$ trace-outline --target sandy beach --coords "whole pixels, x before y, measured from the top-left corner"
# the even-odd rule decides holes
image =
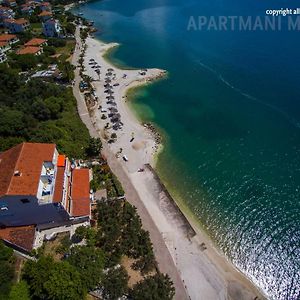
[[[103,56],[109,49],[119,46],[116,43],[106,44],[91,38],[87,38],[87,47],[84,65],[86,70],[86,74],[94,80],[92,84],[95,90],[96,97],[98,97],[97,103],[90,110],[93,117],[93,122],[98,131],[101,132],[102,139],[108,141],[114,132],[117,136],[114,142],[109,144],[109,148],[116,154],[120,152],[118,156],[121,164],[126,168],[129,173],[134,173],[146,163],[153,163],[154,155],[159,148],[155,140],[153,132],[138,123],[135,117],[128,107],[126,92],[131,88],[148,83],[165,75],[165,71],[157,69],[137,70],[124,70],[116,68],[104,59]],[[111,122],[110,114],[115,113],[120,115],[121,129],[114,130],[113,125],[117,123]],[[93,67],[93,58],[100,67],[100,77],[95,71]],[[124,162],[123,156],[128,157],[128,162]],[[104,92],[111,90],[112,94]],[[103,114],[107,119],[102,119]],[[109,101],[108,97],[111,97],[112,101]],[[122,153],[119,149],[122,148]],[[106,126],[108,122],[109,126]]]
[[[238,300],[265,299],[255,286],[216,250],[212,242],[200,228],[190,220],[191,227],[173,202],[172,198],[164,188],[152,167],[155,168],[155,156],[160,148],[156,134],[150,129],[139,123],[126,102],[126,94],[130,88],[151,82],[166,75],[166,71],[158,69],[136,70],[123,70],[113,65],[103,57],[106,52],[117,44],[107,44],[92,38],[88,37],[86,41],[86,49],[84,59],[84,73],[93,79],[92,84],[96,100],[87,106],[83,95],[78,88],[80,80],[78,67],[75,72],[74,94],[77,100],[79,113],[83,121],[87,126],[92,137],[101,137],[103,144],[103,152],[112,170],[118,177],[124,188],[126,196],[129,202],[136,206],[143,221],[143,225],[150,233],[160,270],[169,274],[173,281],[176,289],[176,299],[231,299]],[[73,59],[73,64],[78,66],[78,59],[83,47],[78,37],[78,27],[77,30],[77,43]]]

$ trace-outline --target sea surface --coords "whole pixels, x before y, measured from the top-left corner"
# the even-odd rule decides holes
[[[283,30],[251,31],[227,30],[188,30],[190,17],[207,16],[265,16],[265,9],[295,8],[300,5],[298,1],[271,0],[267,1],[251,0],[236,1],[230,0],[134,0],[128,1],[114,0],[92,1],[73,10],[94,21],[99,30],[96,37],[108,42],[117,42],[122,45],[111,54],[110,59],[116,64],[134,67],[156,67],[168,70],[168,78],[152,85],[136,90],[132,105],[141,119],[155,123],[164,135],[164,150],[158,161],[158,170],[171,192],[177,195],[194,213],[222,252],[272,299],[300,300],[300,31],[286,31],[287,18],[282,18]]]

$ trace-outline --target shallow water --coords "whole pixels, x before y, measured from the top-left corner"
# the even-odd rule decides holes
[[[143,119],[156,123],[166,133],[165,148],[158,161],[158,171],[171,189],[181,196],[211,235],[214,241],[231,260],[269,295],[270,299],[300,299],[300,293],[300,93],[299,85],[300,73],[300,45],[299,32],[276,31],[258,32],[245,32],[187,31],[189,16],[248,15],[263,15],[265,9],[287,7],[287,2],[277,1],[228,1],[216,0],[208,1],[180,0],[136,1],[105,0],[91,2],[78,8],[87,18],[95,21],[95,26],[101,30],[96,36],[106,41],[118,42],[123,45],[111,54],[111,59],[117,63],[134,67],[156,67],[168,70],[168,79],[138,90],[133,105]],[[289,1],[288,7],[297,7],[297,1]]]

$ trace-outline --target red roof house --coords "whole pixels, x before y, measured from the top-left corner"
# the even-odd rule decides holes
[[[45,39],[38,38],[34,38],[32,39],[23,45],[27,46],[25,47],[33,46],[37,46],[41,47],[42,46],[46,46],[47,44],[47,40]]]
[[[43,52],[41,47],[29,46],[24,48],[23,48],[17,51],[16,54],[21,55],[31,54],[34,55],[39,55]]]

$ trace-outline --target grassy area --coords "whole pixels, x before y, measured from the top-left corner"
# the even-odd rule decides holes
[[[30,26],[31,26],[31,30],[32,34],[37,35],[43,34],[42,33],[42,24],[40,23],[31,23]]]
[[[42,28],[42,24],[40,23],[32,23],[30,24],[32,29],[41,29]]]
[[[60,246],[61,246],[64,239],[69,238],[69,234],[70,235],[67,231],[66,233],[59,233],[55,239],[51,241],[48,241],[44,243],[43,253],[45,256],[49,255],[53,257],[55,261],[59,261],[61,260],[63,255],[61,254],[57,251]]]
[[[68,40],[66,41],[66,45],[64,47],[60,47],[56,49],[56,53],[59,54],[63,55],[67,57],[69,57],[72,53],[75,47],[76,41],[72,39],[73,40]]]

